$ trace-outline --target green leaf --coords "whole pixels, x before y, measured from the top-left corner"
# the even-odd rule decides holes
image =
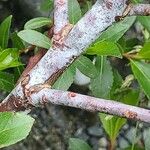
[[[123,96],[122,94],[122,98],[119,99],[121,99],[120,102],[122,102],[126,104],[132,105],[136,106],[135,105],[137,106],[139,101],[139,90],[131,89],[129,89]]]
[[[48,25],[49,25],[53,22],[48,18],[44,17],[40,17],[32,19],[27,22],[26,23],[24,26],[25,29],[35,29]]]
[[[6,49],[1,52],[0,53],[0,70],[3,70],[9,68],[18,66],[23,65],[18,61],[19,55],[18,54],[18,50],[13,48],[10,48]]]
[[[17,32],[14,32],[11,36],[12,44],[14,48],[18,48],[18,50],[25,49],[25,45],[24,44],[20,38],[19,36],[18,38]]]
[[[81,11],[80,6],[77,0],[69,0],[68,3],[68,8],[69,20],[71,24],[73,24],[77,23],[77,22],[81,17]]]
[[[80,139],[74,138],[70,138],[69,141],[69,150],[92,150],[92,148],[84,141]]]
[[[108,56],[113,56],[117,57],[122,58],[122,56],[118,47],[116,43],[107,41],[98,41],[100,42],[96,42],[95,44],[88,48],[86,53],[90,55],[95,55],[95,54],[99,55]]]
[[[68,90],[69,86],[70,87],[74,80],[75,70],[74,66],[72,64],[57,80],[54,84],[53,87],[54,89],[63,90]]]
[[[4,90],[5,91],[10,92],[14,87],[14,76],[12,74],[0,71],[0,89]]]
[[[8,146],[16,143],[17,142],[22,140],[22,139],[26,138],[29,133],[34,122],[34,119],[29,116],[22,113],[17,113],[7,112],[3,112],[5,113],[0,113],[0,148]]]
[[[126,119],[110,115],[99,113],[99,116],[104,128],[106,132],[109,136],[111,140],[111,141],[115,141],[118,135],[120,130],[125,123],[126,123]]]
[[[51,12],[51,11],[53,8],[53,1],[55,0],[43,0],[41,3],[41,7],[39,8],[43,11],[47,11]]]
[[[143,47],[138,54],[137,57],[140,58],[146,59],[150,59],[150,41],[148,42],[146,42]]]
[[[92,92],[94,95],[94,96],[102,98],[109,98],[111,88],[113,84],[113,74],[111,66],[109,62],[106,58],[107,57],[97,57],[96,62],[96,67],[98,71],[98,73],[99,73],[97,77],[91,80],[91,83],[90,88]]]
[[[115,93],[116,93],[116,90],[120,88],[122,84],[123,80],[121,76],[117,70],[115,69],[113,69],[113,85],[110,92],[110,98],[114,100],[117,100]]]
[[[51,45],[51,42],[49,38],[43,34],[39,32],[32,30],[23,30],[19,32],[18,35],[20,38],[30,44],[38,46],[44,48],[49,49]]]
[[[148,64],[144,62],[137,61],[131,60],[131,64],[132,70],[135,76],[142,88],[145,93],[150,100],[150,64]]]
[[[125,42],[125,46],[123,48],[123,52],[125,53],[133,50],[135,46],[139,45],[141,42],[142,41],[140,41],[136,38],[129,38],[131,39],[127,39]]]
[[[15,67],[14,70],[14,81],[17,82],[18,80],[25,68],[22,64],[21,66]]]
[[[9,33],[11,24],[12,16],[7,17],[1,24],[0,27],[0,47],[3,49],[7,48],[9,36]]]
[[[107,30],[102,33],[100,37],[97,41],[99,40],[106,41],[104,40],[112,42],[117,42],[125,33],[133,24],[135,21],[136,17],[132,16],[133,17],[126,17],[124,20],[114,24],[107,29]]]
[[[138,20],[150,33],[150,16],[138,16]]]
[[[80,71],[82,73],[90,78],[95,78],[98,74],[96,67],[94,65],[90,59],[84,56],[80,56],[75,62],[75,65]]]

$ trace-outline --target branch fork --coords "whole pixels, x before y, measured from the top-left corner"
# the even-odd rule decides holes
[[[69,23],[68,18],[68,0],[54,0],[54,40],[53,45],[34,67],[30,69],[30,70],[26,75],[22,77],[17,85],[14,89],[3,101],[0,105],[0,112],[7,111],[16,111],[25,110],[34,106],[48,102],[59,105],[63,105],[73,107],[84,109],[90,111],[94,111],[103,112],[131,119],[139,120],[145,122],[150,123],[150,110],[124,104],[113,101],[101,99],[79,94],[70,92],[66,92],[52,89],[46,85],[48,84],[52,85],[62,73],[77,57],[81,55],[90,44],[98,38],[103,31],[115,22],[116,16],[120,16],[124,17],[134,15],[150,15],[150,5],[143,4],[133,5],[133,7],[129,7],[126,3],[126,0],[104,0],[103,4],[100,0],[95,3],[91,9],[83,16],[73,28],[66,29]]]

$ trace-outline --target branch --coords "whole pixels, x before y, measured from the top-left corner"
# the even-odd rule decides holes
[[[145,16],[150,15],[150,4],[136,4],[138,5],[133,5],[133,6],[129,14],[129,15],[133,16],[134,15],[139,15],[143,16],[141,15]]]
[[[88,111],[97,112],[102,112],[110,114],[115,115],[129,119],[137,120],[142,121],[148,123],[150,123],[150,110],[145,109],[129,105],[114,101],[97,98],[89,96],[87,96],[71,92],[66,92],[57,90],[53,90],[49,88],[44,88],[38,91],[33,91],[35,92],[31,94],[29,98],[30,106],[36,106],[43,105],[47,103],[53,103],[51,104],[61,105],[78,108],[83,109]],[[18,109],[17,107],[18,107],[23,109],[24,105],[23,103],[21,108],[21,103],[19,104],[14,102],[14,106],[13,110]],[[5,105],[1,105],[0,108],[0,109],[5,107],[10,104],[9,103],[7,104],[5,102]]]
[[[65,27],[66,24],[68,24],[68,0],[54,0],[54,35],[57,34],[58,34],[59,30],[60,32],[62,28]]]
[[[97,112],[102,112],[123,117],[130,119],[142,121],[148,123],[150,123],[150,110],[145,109],[129,105],[118,102],[115,101],[102,99],[84,95],[79,94],[71,92],[67,92],[56,90],[51,89],[47,88],[45,88],[40,91],[36,93],[36,92],[31,95],[31,100],[33,103],[33,105],[42,104],[49,102],[53,104],[68,106],[83,109],[88,111]]]

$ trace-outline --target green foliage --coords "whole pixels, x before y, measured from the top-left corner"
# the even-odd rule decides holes
[[[18,55],[18,50],[13,48],[7,48],[9,49],[2,50],[0,53],[0,70],[3,70],[8,68],[15,67],[20,65],[22,64],[18,61],[19,53]]]
[[[149,41],[145,43],[143,47],[140,51],[137,56],[138,57],[142,59],[150,59],[150,41]]]
[[[100,37],[97,41],[101,40],[103,41],[107,41],[114,42],[114,43],[118,41],[127,31],[132,26],[135,21],[136,17],[126,17],[124,20],[114,24],[107,29],[107,30],[102,33]]]
[[[17,34],[17,32],[13,32],[15,33],[12,33],[11,37],[12,43],[12,47],[14,47],[18,49],[18,50],[25,49],[25,46],[23,42],[19,37]]]
[[[111,99],[131,105],[139,105],[139,95],[141,91],[139,86],[145,94],[150,100],[150,47],[149,35],[150,29],[150,18],[141,16],[142,17],[127,17],[122,21],[115,23],[102,33],[98,39],[89,47],[87,49],[86,53],[78,58],[71,66],[67,68],[64,72],[58,79],[53,86],[53,88],[61,90],[68,90],[74,80],[74,77],[77,69],[86,76],[90,78],[89,90],[93,96],[107,99]],[[40,31],[47,29],[42,27],[51,25],[52,21],[48,18],[42,17],[34,18],[28,21],[24,26],[24,31],[10,33],[10,29],[12,16],[8,16],[0,25],[0,89],[7,92],[11,91],[24,68],[21,62],[20,54],[26,47],[25,43],[31,44],[36,46],[35,51],[40,47],[47,49],[51,48],[51,40],[44,34]],[[29,133],[35,119],[23,114],[13,113],[0,113],[0,147],[4,147],[15,143],[25,138]],[[112,145],[115,150],[115,145],[116,139],[122,127],[126,123],[126,119],[115,116],[99,113],[99,117]],[[92,1],[79,2],[76,0],[68,0],[69,18],[70,23],[75,24],[81,18],[83,13],[90,9],[92,5]],[[139,39],[136,37],[124,36],[127,31],[131,28],[135,21],[140,22],[144,29],[141,28],[143,35],[147,41]],[[79,139],[71,138],[69,141],[69,150],[91,150],[92,148],[85,142]],[[118,70],[113,65],[117,62],[121,62],[121,57],[126,57],[126,61],[122,60],[129,69],[129,66],[132,72],[126,75],[125,79],[120,75]],[[44,0],[41,6],[42,10],[46,11],[53,8],[53,0]],[[144,134],[144,140],[145,148],[148,149],[149,147],[148,139],[149,135],[149,131]],[[132,84],[134,80],[133,73],[139,84],[136,85],[136,89]],[[141,0],[131,0],[135,3],[139,3]],[[144,45],[143,47],[137,48],[138,45]],[[145,36],[145,30],[148,35],[149,36]],[[111,59],[112,64],[109,63]]]
[[[52,23],[50,19],[49,18],[41,17],[37,17],[39,18],[34,18],[30,20],[27,22],[26,23],[24,26],[24,29],[36,29],[47,25],[51,25]]]
[[[98,72],[96,68],[90,59],[84,56],[80,56],[75,62],[74,64],[80,71],[81,72],[85,75],[89,77],[90,78],[95,78],[98,74]]]
[[[5,91],[10,92],[14,87],[14,83],[15,85],[14,80],[14,75],[12,74],[0,71],[0,89]]]
[[[0,113],[0,122],[1,120],[0,127],[0,148],[8,146],[13,144],[25,138],[26,138],[29,133],[34,122],[34,119],[27,115],[19,113],[3,112],[5,113]]]
[[[41,4],[41,7],[40,7],[42,11],[51,11],[53,8],[53,0],[43,0]]]
[[[142,88],[145,93],[150,100],[150,64],[148,64],[144,62],[137,61],[131,60],[131,64],[133,72],[135,76]]]
[[[115,142],[116,139],[119,133],[119,131],[126,122],[126,119],[117,117],[115,116],[103,114],[101,114],[103,113],[99,114],[99,116],[103,125],[104,128],[106,132],[109,136],[110,140],[111,138],[112,143]]]
[[[104,98],[109,98],[110,91],[113,84],[113,76],[112,67],[111,67],[109,62],[106,58],[106,57],[101,56],[100,58],[99,55],[96,59],[95,65],[97,69],[98,73],[98,76],[95,78],[91,80],[90,88],[94,96]]]
[[[0,47],[3,49],[7,48],[9,37],[10,28],[12,16],[7,17],[1,24],[0,27]]]
[[[77,0],[69,0],[68,3],[68,8],[69,20],[71,24],[75,24],[81,17],[81,11],[80,6]]]
[[[68,90],[68,89],[71,85],[73,82],[75,73],[75,69],[73,65],[72,65],[57,79],[58,80],[54,83],[53,88],[61,90]]]
[[[140,16],[139,15],[138,20],[150,33],[150,16]]]
[[[96,42],[95,44],[88,48],[86,53],[90,55],[94,55],[97,54],[95,55],[109,56],[113,56],[117,57],[122,58],[122,56],[118,47],[116,43],[107,41],[98,41],[100,42]]]
[[[39,47],[40,47],[44,48],[49,49],[51,45],[51,42],[49,38],[43,34],[34,30],[29,30],[29,29],[27,30],[23,30],[18,33],[18,36],[25,41],[30,44],[35,45]]]
[[[80,139],[74,138],[70,138],[69,141],[69,148],[67,149],[72,150],[92,150],[92,149],[87,143]]]

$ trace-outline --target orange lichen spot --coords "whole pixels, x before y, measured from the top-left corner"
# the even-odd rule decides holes
[[[73,92],[69,92],[68,95],[70,97],[75,97],[76,95],[77,94]]]
[[[124,115],[125,117],[133,119],[137,117],[137,113],[132,111],[127,110],[127,111],[124,112]]]

